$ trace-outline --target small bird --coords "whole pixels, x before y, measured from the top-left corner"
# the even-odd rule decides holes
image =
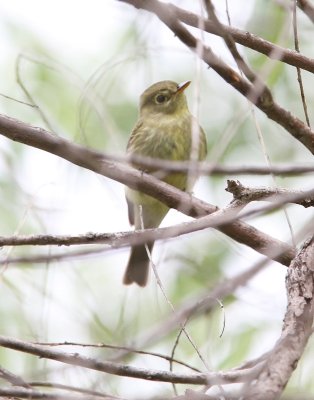
[[[188,81],[180,84],[168,80],[155,83],[143,92],[140,98],[139,118],[131,134],[127,147],[127,154],[162,159],[169,161],[181,161],[193,159],[201,161],[206,157],[207,151],[206,137],[203,130],[189,111],[184,91],[192,82]],[[134,226],[136,230],[158,227],[170,209],[158,200],[141,192],[126,188],[126,198],[128,206],[129,223]],[[150,261],[147,250],[151,253],[155,242],[151,241],[145,244],[133,245],[127,266],[123,281],[126,285],[136,283],[144,288],[147,282]],[[143,167],[133,164],[135,168],[154,175],[163,181],[183,191],[191,190],[196,178],[190,179],[187,173],[164,173],[161,178],[160,171],[152,168]],[[196,152],[194,149],[196,143]]]

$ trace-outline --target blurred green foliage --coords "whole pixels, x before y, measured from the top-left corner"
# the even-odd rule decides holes
[[[266,40],[284,47],[291,47],[291,35],[287,33],[291,17],[288,7],[269,0],[258,0],[254,2],[254,9],[252,15],[247,24],[247,30]],[[283,74],[285,74],[285,67],[283,63],[273,62],[271,66],[267,57],[256,52],[248,52],[251,65],[265,77],[267,78],[267,82],[273,89],[280,78],[281,79]],[[259,11],[263,9],[263,13]]]
[[[155,19],[143,13],[128,15],[129,11],[116,4],[123,18],[113,25],[111,35],[89,59],[82,49],[80,57],[75,57],[69,48],[60,53],[29,27],[11,17],[4,25],[9,48],[8,60],[3,60],[0,69],[2,76],[9,76],[1,82],[0,92],[26,102],[33,103],[40,109],[0,97],[1,112],[54,132],[76,142],[112,154],[124,154],[125,144],[137,117],[139,94],[151,83],[161,79],[174,79],[179,82],[191,78],[196,88],[199,79],[200,107],[194,104],[198,94],[192,88],[187,95],[192,110],[199,112],[199,118],[208,138],[209,161],[236,165],[265,164],[265,155],[256,132],[256,123],[261,130],[270,162],[302,162],[311,159],[309,153],[277,125],[268,120],[256,110],[253,116],[251,106],[204,65],[199,68],[195,57]],[[122,288],[121,279],[128,251],[106,252],[88,257],[74,257],[64,261],[51,261],[48,256],[66,252],[70,249],[24,247],[24,248],[0,248],[0,334],[38,341],[66,341],[128,345],[171,355],[181,327],[149,338],[150,329],[163,325],[162,322],[173,313],[152,276],[150,286],[141,292],[138,288]],[[0,236],[13,234],[78,234],[86,231],[122,231],[127,229],[126,209],[121,186],[23,145],[13,143],[0,137]],[[186,327],[197,347],[213,368],[231,368],[259,353],[259,338],[274,334],[279,337],[285,293],[268,286],[262,278],[259,287],[257,282],[244,295],[245,301],[239,301],[237,292],[225,299],[217,299],[217,306],[207,314],[187,321]],[[212,288],[254,264],[257,258],[244,248],[208,230],[169,242],[162,265],[157,265],[169,301],[178,309],[186,302],[203,293],[210,296]],[[61,383],[92,387],[130,398],[139,399],[135,389],[141,388],[142,398],[149,395],[160,395],[166,390],[162,384],[136,384],[130,388],[126,380],[64,368],[44,360],[0,348],[0,364],[29,379],[55,380]],[[294,69],[279,62],[271,62],[264,56],[250,50],[242,50],[253,69],[262,74],[274,92],[276,98],[285,107],[302,117],[302,109]],[[286,29],[290,13],[274,1],[256,0],[243,28],[282,46],[292,45],[291,32]],[[228,177],[212,176],[202,180],[198,194],[207,201],[222,207],[231,200],[229,194],[224,193],[225,182]],[[174,356],[203,370],[205,369],[189,340],[181,333]],[[273,215],[256,224],[269,235],[289,237],[284,217]],[[159,359],[128,354],[120,359],[150,368],[169,368],[169,365]],[[301,364],[303,390],[314,391],[309,372],[313,363],[310,355]],[[4,263],[7,257],[47,255],[47,260],[41,263],[22,263],[14,265]],[[75,347],[75,351],[106,358],[115,357],[116,351]],[[263,184],[274,184],[270,177],[238,177],[259,187]],[[308,185],[308,178],[277,179],[282,185]],[[293,228],[298,230],[310,212],[291,216]],[[227,316],[227,328],[220,339],[223,316],[218,300],[223,302]],[[313,104],[314,86],[305,86],[309,104]],[[272,299],[275,321],[268,318],[270,313],[264,303]],[[291,382],[292,390],[301,385],[296,377]],[[152,257],[164,252],[162,245]],[[176,365],[175,370],[188,370]],[[313,78],[305,75],[306,82]],[[302,38],[302,23],[299,28]]]

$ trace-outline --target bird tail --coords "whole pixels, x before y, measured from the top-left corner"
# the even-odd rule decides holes
[[[123,281],[124,284],[127,285],[134,283],[136,283],[140,286],[144,287],[147,283],[149,268],[149,264],[150,260],[148,256],[145,244],[143,245],[136,245],[131,247],[131,252],[127,266]],[[147,244],[149,252],[151,252],[154,242],[151,242]]]

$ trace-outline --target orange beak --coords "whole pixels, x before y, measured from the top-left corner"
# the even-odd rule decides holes
[[[179,84],[177,90],[176,94],[177,93],[178,93],[182,92],[190,85],[191,81],[186,81],[184,82]]]

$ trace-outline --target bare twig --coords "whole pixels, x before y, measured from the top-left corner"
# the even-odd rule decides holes
[[[229,373],[229,372],[183,374],[166,371],[140,368],[130,366],[106,361],[101,361],[97,359],[77,354],[71,354],[46,348],[42,346],[11,338],[0,336],[0,346],[4,347],[41,357],[47,359],[55,360],[66,364],[78,366],[85,368],[107,373],[109,374],[153,381],[192,384],[209,384],[213,385],[220,384],[229,384],[239,382],[247,382],[255,376],[257,372],[255,368],[245,371],[243,370]]]
[[[66,346],[76,346],[80,347],[108,349],[114,350],[125,351],[131,353],[150,356],[160,358],[183,366],[196,372],[201,372],[200,370],[180,360],[174,358],[174,354],[169,356],[159,353],[141,350],[137,349],[133,347],[121,346],[110,345],[103,343],[91,344],[87,343],[73,342],[68,341],[64,342],[37,342],[37,341],[33,343],[43,346],[55,347]]]
[[[227,25],[223,25],[225,31],[229,33],[237,43],[263,54],[271,58],[285,63],[308,71],[314,73],[314,60],[296,52],[285,48],[270,42],[251,33],[250,32],[241,30]],[[197,28],[199,25],[199,16],[169,3],[166,5],[170,11],[171,12],[184,23]],[[210,20],[206,19],[203,23],[205,31],[212,34],[220,36],[220,34],[214,23]],[[314,11],[313,16],[314,18]]]
[[[0,368],[0,378],[5,380],[15,386],[18,386],[26,388],[30,388],[30,385],[21,378],[20,376],[16,375],[9,371],[1,367]]]
[[[5,95],[1,93],[0,92],[0,96],[7,99],[23,105],[25,105],[32,108],[38,108],[38,106],[34,104],[28,103],[17,99],[10,96]]]
[[[268,201],[278,201],[279,198],[286,198],[288,202],[301,205],[306,208],[314,206],[314,190],[307,191],[295,190],[283,188],[254,187],[253,188],[242,185],[240,181],[236,180],[227,180],[227,186],[226,191],[232,193],[235,199],[240,200],[246,203],[253,201],[267,200]]]
[[[231,26],[231,20],[229,10],[228,0],[225,0],[225,7],[227,19],[228,21],[228,25]]]
[[[177,335],[171,352],[171,356],[169,362],[169,367],[170,371],[173,371],[173,361],[175,353],[175,351],[179,343],[180,338],[183,331],[183,327],[184,328],[186,324],[185,322],[181,324],[181,327],[178,334]],[[179,394],[177,392],[176,386],[173,382],[172,385],[175,395]]]
[[[166,239],[209,228],[216,228],[224,232],[231,225],[235,223],[240,224],[238,220],[238,214],[246,204],[240,201],[236,201],[225,207],[211,214],[192,221],[164,228],[139,230],[129,232],[125,232],[105,234],[91,234],[74,236],[75,244],[79,244],[80,240],[81,244],[92,243],[98,243],[107,244],[115,248],[141,244],[151,241]],[[265,249],[260,242],[258,248],[262,254],[266,255],[270,258],[280,262],[285,265],[288,265],[294,257],[295,253],[294,248],[273,238]],[[18,237],[14,236],[10,238],[2,238],[1,244],[11,245],[24,244],[35,244],[39,245],[56,244],[60,245],[64,244],[71,245],[71,236],[63,237],[44,235],[44,241],[37,240],[36,236],[26,237],[22,237],[20,242]],[[286,203],[303,196],[303,192],[302,195],[296,194],[287,198],[277,200],[270,204],[242,213],[243,218],[262,214],[279,208]],[[254,234],[254,230],[252,230],[251,234]],[[48,240],[51,239],[51,244]]]
[[[314,5],[308,0],[298,0],[297,3],[298,7],[308,16],[310,20],[314,23]]]
[[[172,208],[175,208],[182,212],[195,217],[215,213],[218,208],[214,206],[197,199],[189,194],[181,191],[172,186],[160,181],[154,177],[122,164],[110,162],[104,159],[102,154],[75,144],[42,129],[34,127],[11,118],[0,115],[0,133],[5,136],[11,139],[40,149],[56,155],[65,159],[75,164],[125,184],[131,188],[138,190],[157,198]],[[294,249],[287,245],[261,232],[249,225],[241,221],[226,225],[218,228],[223,232],[237,241],[245,244],[264,254],[270,254],[273,248],[282,248],[282,255],[276,259],[288,266],[294,255]]]
[[[73,236],[73,244],[100,243],[107,244],[115,248],[133,245],[143,244],[149,241],[165,239],[179,236],[185,234],[209,228],[215,228],[223,231],[223,226],[227,227],[239,219],[238,213],[246,206],[247,200],[243,201],[237,199],[232,201],[229,205],[207,216],[199,218],[193,221],[165,228],[150,229],[116,233],[104,234],[92,234]],[[279,195],[269,204],[261,207],[246,211],[241,214],[241,218],[245,218],[260,215],[280,208],[287,203],[295,203],[301,200],[305,200],[304,204],[308,205],[314,195],[314,189],[307,191],[296,191],[290,194],[286,191],[280,197]],[[53,244],[62,245],[71,245],[72,236],[60,236],[50,235],[38,236],[34,235],[29,237],[20,237],[16,236],[8,237],[0,237],[0,245],[26,245],[24,244],[41,245]],[[272,259],[280,262],[286,266],[293,258],[295,253],[294,248],[277,240],[277,248],[274,242],[267,248],[260,248],[260,252]],[[264,196],[267,189],[261,188],[256,195],[256,199]],[[9,259],[3,261],[4,264],[14,261]],[[238,182],[234,180],[234,185],[238,188]],[[100,252],[97,248],[96,252]],[[55,258],[52,255],[51,259]]]
[[[5,398],[4,396],[11,398],[9,399],[16,398],[32,399],[47,400],[89,400],[104,399],[103,396],[87,395],[86,394],[82,395],[71,395],[62,393],[56,394],[58,393],[50,393],[39,391],[40,390],[21,388],[17,389],[13,388],[0,388],[0,395],[1,399]],[[114,400],[119,398],[107,396],[105,398],[107,400]]]
[[[33,97],[29,91],[26,87],[21,76],[21,64],[22,60],[27,59],[23,54],[19,54],[16,61],[15,70],[16,76],[16,80],[21,89],[24,93],[26,97],[29,101],[37,110],[37,111],[45,124],[48,128],[48,129],[52,130],[52,126],[45,114],[41,109],[36,103]]]
[[[71,392],[75,392],[80,393],[85,395],[89,395],[97,398],[99,397],[104,399],[107,400],[124,400],[119,397],[113,396],[112,396],[108,394],[98,392],[94,390],[85,389],[80,387],[76,387],[62,384],[54,382],[43,382],[36,381],[32,382],[29,382],[29,385],[33,387],[43,387],[56,389],[60,389]]]
[[[160,172],[185,172],[190,174],[201,175],[267,175],[271,174],[275,175],[292,176],[303,174],[314,173],[314,165],[310,163],[304,164],[287,164],[266,166],[260,165],[253,165],[243,166],[233,165],[229,166],[225,165],[219,165],[215,163],[205,162],[177,161],[173,161],[142,156],[134,154],[127,156],[114,155],[106,153],[103,153],[103,158],[107,161],[117,161],[122,163],[133,164],[133,163],[143,168],[156,169],[160,170]]]
[[[305,96],[304,88],[302,79],[301,70],[299,67],[296,67],[297,71],[297,77],[299,85],[301,98],[305,116],[306,122],[309,127],[310,127],[310,122],[307,107]],[[297,4],[298,0],[294,0],[293,7],[293,24],[294,40],[295,50],[299,53],[300,53],[299,42],[298,38],[297,17]]]
[[[268,351],[266,352],[260,356],[254,359],[248,360],[234,368],[232,369],[236,370],[243,369],[247,369],[252,367],[258,364],[262,363],[267,360],[270,355],[271,355],[271,351]]]
[[[93,247],[82,250],[58,252],[54,253],[50,252],[50,250],[48,254],[24,255],[18,256],[10,256],[6,255],[0,259],[0,265],[5,265],[32,264],[32,265],[39,264],[46,264],[52,262],[57,262],[72,260],[77,259],[81,259],[87,256],[90,257],[96,255],[101,254],[109,250],[109,248],[103,248],[105,247],[97,248]],[[36,236],[32,236],[35,243],[39,244],[41,240],[41,235],[39,235],[39,241],[34,240]],[[13,236],[14,240],[18,240],[18,236]],[[0,243],[2,239],[0,236]],[[56,237],[53,238],[56,240]]]
[[[217,17],[211,0],[205,0],[206,7],[208,14],[209,18],[215,25],[217,32],[223,39],[226,45],[234,59],[239,69],[245,76],[249,81],[253,83],[258,82],[259,79],[252,69],[248,65],[238,51],[234,40],[232,36],[222,23],[221,24]]]
[[[257,274],[267,266],[269,260],[265,259],[255,264],[249,269],[237,275],[218,284],[209,292],[207,291],[199,295],[195,298],[189,299],[179,306],[174,313],[172,313],[160,323],[148,330],[137,338],[135,342],[141,344],[141,346],[149,346],[159,341],[177,329],[180,329],[180,325],[186,321],[193,319],[201,315],[209,313],[218,304],[216,299],[223,299],[234,292],[238,288],[245,285],[251,278]],[[112,359],[115,360],[119,360],[129,353],[123,352],[115,353]]]

